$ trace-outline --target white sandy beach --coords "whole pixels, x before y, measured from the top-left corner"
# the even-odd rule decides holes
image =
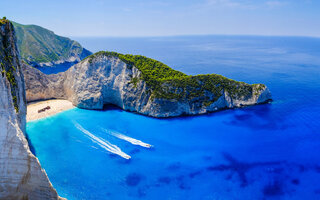
[[[73,104],[69,101],[65,100],[45,100],[47,101],[42,101],[30,103],[27,106],[27,122],[30,121],[39,119],[54,115],[54,114],[74,108]],[[44,108],[48,106],[50,106],[50,109],[46,110],[43,112],[38,113],[39,110]]]

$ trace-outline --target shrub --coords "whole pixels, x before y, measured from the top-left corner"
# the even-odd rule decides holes
[[[226,91],[232,98],[245,98],[250,97],[253,93],[253,87],[258,88],[258,92],[265,86],[261,84],[250,85],[246,83],[232,80],[217,74],[213,74],[189,76],[179,71],[175,70],[164,64],[156,60],[139,55],[122,54],[114,52],[102,51],[97,53],[87,57],[89,63],[92,63],[94,58],[100,56],[117,57],[127,64],[130,69],[133,66],[137,67],[141,72],[141,79],[145,81],[149,87],[153,97],[158,98],[178,100],[182,99],[186,99],[190,100],[195,99],[202,99],[205,104],[209,105],[218,99]],[[136,85],[139,79],[133,77],[130,83],[132,83]],[[209,99],[207,94],[208,92],[213,94],[214,98],[213,99]]]

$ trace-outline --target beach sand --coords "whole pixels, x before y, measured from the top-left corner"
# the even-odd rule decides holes
[[[54,115],[54,114],[74,108],[74,107],[70,101],[64,100],[47,100],[45,101],[33,102],[28,104],[27,107],[27,122],[30,121],[39,119]],[[45,112],[38,113],[38,110],[42,109],[48,107],[46,106],[50,106],[50,109],[43,111]]]

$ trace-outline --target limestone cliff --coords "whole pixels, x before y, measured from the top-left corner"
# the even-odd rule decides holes
[[[193,115],[206,113],[216,111],[221,109],[238,107],[268,102],[271,98],[271,94],[266,86],[262,84],[257,84],[251,85],[244,83],[234,81],[218,75],[210,75],[188,76],[180,72],[176,71],[157,61],[141,56],[124,55],[111,52],[99,52],[86,59],[70,68],[68,71],[54,75],[46,75],[37,70],[26,66],[24,71],[26,80],[27,101],[33,101],[42,99],[59,98],[70,100],[76,106],[80,108],[91,109],[103,109],[104,104],[113,104],[123,109],[154,117],[170,117],[184,115]]]
[[[29,148],[28,143],[25,137],[26,113],[26,100],[23,76],[15,40],[14,30],[12,25],[8,20],[2,19],[0,22],[0,62],[1,66],[0,85],[0,199],[10,200],[13,199],[27,199],[32,200],[55,199],[59,198],[56,191],[52,186],[44,170],[42,169],[38,160],[31,152]]]

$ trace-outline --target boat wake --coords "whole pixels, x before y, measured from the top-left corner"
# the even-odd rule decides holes
[[[102,129],[111,135],[118,138],[126,141],[134,145],[143,146],[141,147],[150,148],[153,146],[151,145],[141,141],[127,136],[122,134],[115,131],[104,129]]]
[[[104,149],[112,153],[120,156],[126,159],[130,159],[132,157],[122,151],[118,146],[114,145],[107,141],[94,135],[87,130],[82,127],[79,123],[75,122],[73,122],[76,128],[82,132],[93,141],[93,142],[97,144]]]

